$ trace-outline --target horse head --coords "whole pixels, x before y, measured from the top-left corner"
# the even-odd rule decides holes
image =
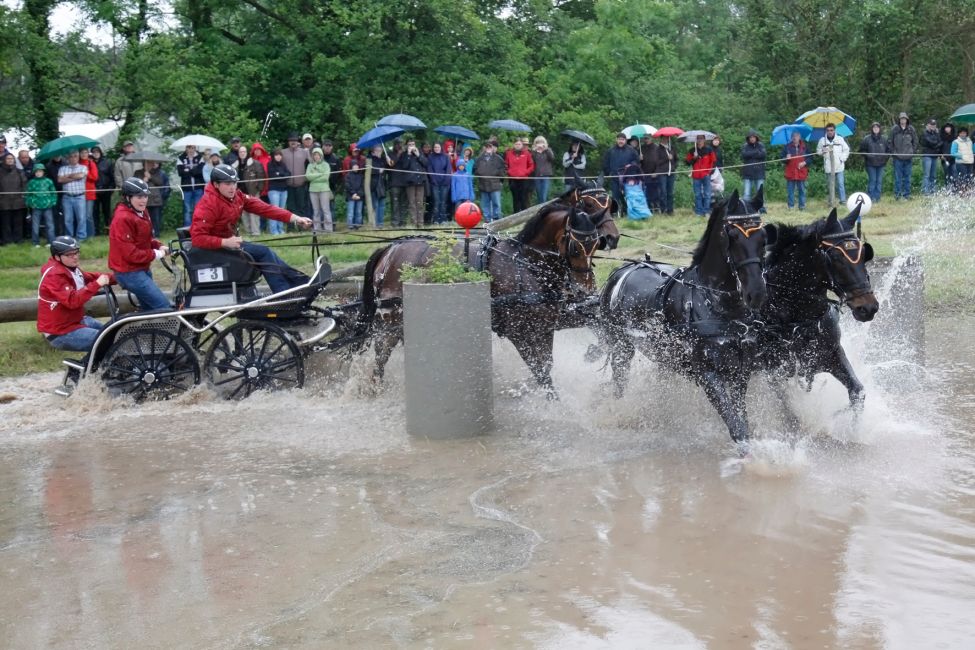
[[[617,201],[600,185],[591,181],[584,182],[580,180],[572,189],[562,195],[561,199],[571,206],[587,215],[599,233],[600,239],[598,248],[602,250],[607,249],[612,250],[616,248],[621,236],[613,216],[618,214],[619,208]]]
[[[731,268],[744,304],[751,309],[760,309],[767,299],[767,292],[762,264],[765,247],[775,242],[777,232],[773,224],[763,225],[760,211],[764,204],[762,188],[760,188],[753,199],[747,200],[740,198],[737,189],[725,203],[716,207],[711,219],[715,222],[715,217],[721,217],[721,239],[727,264]]]
[[[560,255],[566,264],[575,286],[580,287],[589,293],[594,292],[596,288],[593,270],[593,257],[600,244],[601,237],[598,230],[586,212],[573,206],[566,216],[561,234],[558,239],[557,247]]]
[[[861,240],[855,231],[856,226],[860,218],[861,205],[859,204],[844,218],[839,220],[835,207],[827,218],[822,230],[818,249],[831,290],[844,302],[849,306],[855,319],[859,321],[871,321],[879,309],[879,304],[873,292],[866,263],[873,259],[874,253],[871,245]]]

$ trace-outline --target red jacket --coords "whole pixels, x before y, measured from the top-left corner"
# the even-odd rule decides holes
[[[243,211],[286,223],[290,221],[293,213],[268,204],[238,190],[233,199],[228,199],[221,195],[215,186],[211,182],[205,189],[203,197],[198,203],[194,211],[190,230],[192,246],[204,249],[221,249],[221,240],[236,235],[236,226]]]
[[[716,157],[712,148],[706,145],[704,148],[700,150],[699,156],[696,161],[693,156],[694,149],[688,152],[685,158],[686,162],[692,165],[692,179],[701,179],[708,178],[712,173],[716,165]]]
[[[109,246],[108,267],[117,273],[148,270],[152,262],[156,259],[154,251],[162,245],[160,241],[152,238],[152,224],[146,211],[141,215],[125,203],[119,203],[115,209],[109,231]]]
[[[268,192],[267,167],[271,157],[260,142],[255,142],[251,148],[250,156],[255,159],[263,166],[265,177],[264,183],[260,192],[261,196],[266,196]]]
[[[41,269],[41,279],[38,290],[38,305],[37,330],[43,334],[62,335],[83,327],[82,320],[85,315],[84,305],[101,290],[96,281],[98,273],[81,272],[85,285],[79,290],[77,287],[73,271],[52,257]]]
[[[807,157],[809,152],[804,142],[800,141],[797,147],[790,142],[785,149],[786,164],[785,169],[785,179],[795,181],[803,181],[807,180],[809,172],[809,163],[811,159]],[[799,167],[800,162],[806,163],[803,167]]]
[[[96,183],[99,176],[97,163],[90,157],[85,161],[79,161],[79,164],[86,165],[88,169],[88,174],[85,180],[85,184],[86,192],[85,191],[86,200],[97,200],[97,194],[95,190]],[[89,236],[93,236],[95,234],[90,232]],[[33,176],[31,173],[31,179]]]
[[[520,154],[516,154],[514,149],[508,149],[505,154],[505,161],[507,168],[509,177],[524,178],[531,177],[534,171],[535,167],[534,161],[529,150],[523,147]]]

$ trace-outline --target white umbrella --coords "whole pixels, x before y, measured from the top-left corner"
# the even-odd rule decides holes
[[[200,134],[192,134],[183,137],[177,140],[170,145],[170,149],[177,151],[183,151],[187,146],[191,145],[195,146],[200,152],[205,149],[209,149],[213,152],[228,149],[225,145],[215,138]]]

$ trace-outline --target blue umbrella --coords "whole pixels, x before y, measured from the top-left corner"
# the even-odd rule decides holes
[[[404,133],[404,129],[396,126],[390,126],[378,126],[370,130],[362,136],[356,144],[359,149],[366,150],[376,145],[392,139]]]
[[[488,124],[489,128],[512,131],[531,132],[532,128],[526,124],[513,120],[503,119],[501,120],[494,120]]]
[[[382,117],[376,124],[376,126],[390,126],[399,127],[405,130],[410,129],[426,129],[425,123],[413,116],[405,114],[393,114]]]
[[[788,144],[794,132],[799,132],[802,139],[807,139],[809,135],[814,129],[807,124],[785,124],[777,126],[773,129],[770,144],[773,145],[784,145]]]
[[[480,140],[479,136],[473,131],[462,126],[450,125],[445,125],[434,129],[435,132],[445,136],[455,137],[465,140]]]

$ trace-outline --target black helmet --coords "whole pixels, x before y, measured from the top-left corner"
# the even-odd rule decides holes
[[[150,192],[149,185],[143,180],[134,176],[126,179],[123,183],[121,189],[121,195],[128,197],[142,195],[148,196]]]
[[[215,183],[224,182],[238,182],[239,178],[236,169],[226,164],[220,164],[213,168],[211,172],[211,182]]]
[[[58,256],[80,250],[80,246],[78,242],[75,238],[68,236],[58,236],[50,243],[50,251],[52,256]]]

